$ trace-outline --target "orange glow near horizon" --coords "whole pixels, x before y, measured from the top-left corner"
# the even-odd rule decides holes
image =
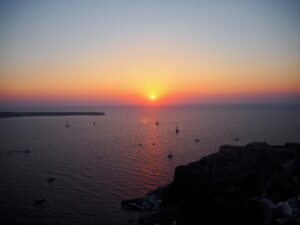
[[[201,103],[209,101],[222,101],[226,99],[240,99],[244,96],[252,96],[260,100],[260,96],[277,96],[281,94],[286,97],[289,93],[293,96],[300,96],[300,80],[299,76],[300,68],[298,64],[290,62],[280,62],[272,64],[261,62],[246,62],[236,61],[229,57],[213,57],[207,53],[202,55],[188,52],[175,46],[162,45],[148,47],[143,43],[124,47],[121,51],[112,49],[106,56],[100,60],[97,54],[74,56],[70,62],[60,61],[49,61],[36,65],[35,63],[21,67],[2,67],[0,71],[1,80],[0,85],[0,101],[7,102],[21,101],[30,102],[71,102],[87,104],[113,104],[156,105],[191,103]]]
[[[300,70],[299,66],[287,66],[284,62],[272,65],[256,65],[252,62],[234,63],[227,59],[219,59],[207,56],[200,61],[196,61],[197,56],[180,51],[171,50],[160,47],[155,50],[144,46],[143,51],[126,49],[121,53],[112,51],[100,64],[96,56],[91,58],[80,57],[75,60],[76,67],[72,64],[61,62],[54,63],[44,62],[44,64],[24,67],[21,71],[18,67],[3,67],[0,85],[0,101],[5,102],[23,101],[30,102],[48,102],[90,104],[117,104],[150,105],[155,106],[169,104],[196,103],[211,102],[236,99],[240,100],[244,97],[252,96],[260,101],[260,97],[284,95],[300,96],[300,80],[298,75]]]
[[[45,104],[62,104],[66,103],[73,104],[100,104],[110,104],[149,105],[154,106],[190,103],[229,103],[237,101],[242,102],[253,99],[265,100],[269,100],[273,101],[282,97],[296,96],[300,96],[300,91],[296,89],[292,90],[271,90],[267,91],[258,90],[255,92],[251,91],[225,92],[191,92],[174,92],[166,93],[163,95],[143,95],[136,93],[128,93],[122,92],[111,94],[113,93],[100,93],[96,91],[84,92],[76,92],[78,93],[70,92],[69,93],[63,92],[56,92],[58,93],[50,92],[44,92],[43,95],[32,92],[33,93],[27,92],[11,93],[7,94],[0,91],[0,101],[9,102],[13,102]]]
[[[220,61],[216,59],[207,57],[200,62],[196,62],[194,56],[187,54],[182,56],[180,51],[171,55],[166,53],[166,49],[161,48],[156,51],[144,48],[142,52],[133,52],[125,49],[122,53],[128,51],[123,57],[118,54],[112,54],[100,63],[94,58],[79,58],[75,67],[66,63],[49,64],[29,66],[20,70],[16,67],[2,69],[0,88],[0,101],[18,101],[32,102],[70,102],[92,104],[126,104],[145,105],[150,104],[154,106],[159,105],[195,102],[202,103],[208,101],[222,101],[226,98],[230,100],[234,98],[242,99],[243,96],[252,96],[260,100],[260,96],[277,96],[281,94],[286,97],[289,93],[293,96],[300,96],[300,80],[298,74],[299,66],[287,67],[285,63],[268,66],[242,65],[242,63],[234,64],[226,59]],[[190,60],[179,61],[183,57]]]

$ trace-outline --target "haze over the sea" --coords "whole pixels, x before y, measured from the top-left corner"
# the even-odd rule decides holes
[[[157,0],[147,1],[143,0],[61,1],[9,1],[5,0],[0,2],[0,105],[81,105],[100,104],[104,105],[121,104],[141,105],[148,104],[231,103],[295,103],[300,101],[300,13],[300,2],[291,0],[281,1],[256,0],[250,1],[163,1]]]

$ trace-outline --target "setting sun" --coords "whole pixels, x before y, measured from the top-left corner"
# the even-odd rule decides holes
[[[155,95],[151,95],[150,94],[149,99],[152,101],[156,100],[157,97]]]

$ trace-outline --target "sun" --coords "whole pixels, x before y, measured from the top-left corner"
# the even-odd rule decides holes
[[[149,96],[150,101],[155,101],[157,99],[156,95],[152,94]]]

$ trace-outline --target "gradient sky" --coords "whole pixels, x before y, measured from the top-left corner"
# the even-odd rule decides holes
[[[61,0],[19,1],[0,1],[0,104],[148,104],[150,95],[155,95],[157,104],[256,102],[300,102],[300,1],[281,0],[217,1],[183,0],[179,1],[173,0],[121,0],[93,1],[75,0],[65,1]]]

